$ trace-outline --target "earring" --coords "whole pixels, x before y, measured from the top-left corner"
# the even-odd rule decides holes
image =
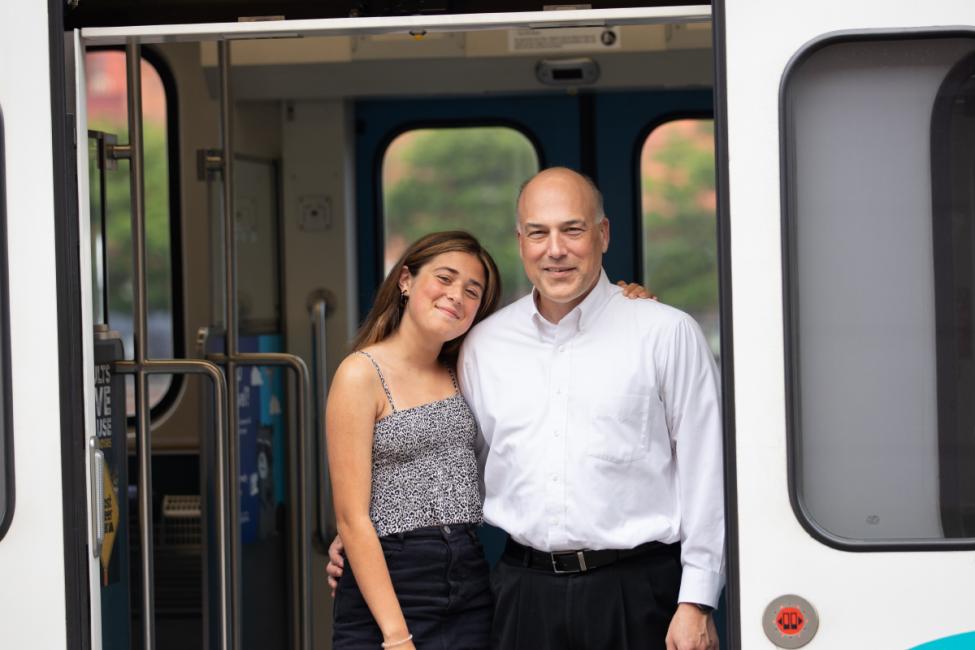
[[[407,304],[409,296],[406,290],[402,290],[401,292],[400,301],[400,307],[403,308]]]

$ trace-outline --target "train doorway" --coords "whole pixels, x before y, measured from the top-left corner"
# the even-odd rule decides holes
[[[180,566],[198,566],[201,645],[247,649],[270,633],[280,645],[299,648],[328,647],[328,599],[321,570],[331,520],[316,501],[327,501],[318,418],[330,368],[334,366],[382,274],[391,218],[408,223],[409,214],[388,209],[382,166],[386,146],[404,135],[423,142],[416,129],[508,128],[530,146],[523,177],[541,165],[562,164],[585,170],[605,188],[614,237],[606,268],[616,278],[641,280],[647,217],[643,162],[667,168],[667,154],[645,156],[646,138],[667,122],[710,117],[711,92],[698,80],[679,90],[528,93],[466,99],[440,90],[423,99],[384,89],[388,75],[376,64],[378,99],[372,93],[304,83],[319,68],[294,61],[272,69],[265,46],[278,47],[273,41],[198,41],[202,32],[147,47],[137,38],[96,31],[84,35],[93,44],[125,41],[126,79],[138,88],[140,48],[160,51],[174,64],[179,97],[181,240],[184,312],[182,353],[166,359],[143,347],[113,366],[118,373],[135,376],[135,418],[129,422],[136,461],[130,466],[134,549],[130,571],[143,577],[131,597],[132,609],[140,611],[132,636],[144,648],[163,647],[160,587],[177,574],[162,560],[187,523],[198,522],[197,547]],[[138,267],[148,222],[138,204],[147,170],[139,170],[137,137],[115,138],[117,168],[128,177],[133,268]],[[179,404],[192,415],[151,417],[149,382],[156,373],[201,375],[184,379]],[[133,339],[146,340],[145,306],[151,293],[143,272],[132,275]],[[180,428],[193,441],[163,451],[159,446],[169,428],[197,420]],[[82,156],[88,189],[94,194],[104,177]],[[501,207],[502,231],[510,234],[514,212]],[[694,65],[693,79],[708,78],[707,57]],[[92,296],[100,295],[98,281],[111,273],[91,270]],[[494,204],[511,203],[519,178]],[[129,134],[141,131],[136,111],[129,111]],[[713,146],[705,128],[705,142],[713,178]],[[325,62],[321,67],[347,65],[351,69],[369,62]],[[655,22],[650,14],[631,19],[637,23]],[[325,25],[326,38],[345,37]],[[197,477],[175,487],[170,478]],[[260,283],[263,293],[244,295]],[[495,26],[472,22],[471,29]],[[649,218],[659,225],[666,214]],[[692,22],[706,18],[691,11]]]

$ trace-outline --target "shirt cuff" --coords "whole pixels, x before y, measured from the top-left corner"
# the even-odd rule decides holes
[[[683,569],[678,601],[682,603],[695,603],[707,605],[716,608],[724,581],[723,574],[684,565]]]

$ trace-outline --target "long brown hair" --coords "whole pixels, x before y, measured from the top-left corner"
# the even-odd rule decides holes
[[[496,310],[501,294],[501,284],[499,272],[493,259],[474,236],[465,231],[444,231],[429,234],[412,243],[392,268],[380,287],[372,307],[352,344],[352,350],[358,350],[386,339],[396,331],[400,323],[404,309],[399,284],[402,269],[406,267],[412,276],[416,276],[421,267],[439,255],[450,252],[461,252],[473,255],[481,262],[485,275],[485,284],[478,309],[472,323],[472,327]],[[439,356],[441,361],[450,365],[455,364],[459,350],[466,333],[445,343]]]

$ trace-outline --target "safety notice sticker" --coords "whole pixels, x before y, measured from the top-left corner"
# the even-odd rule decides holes
[[[621,35],[618,27],[573,27],[569,28],[527,29],[512,30],[509,33],[509,51],[513,53],[574,52],[587,52],[619,49],[621,45]]]

